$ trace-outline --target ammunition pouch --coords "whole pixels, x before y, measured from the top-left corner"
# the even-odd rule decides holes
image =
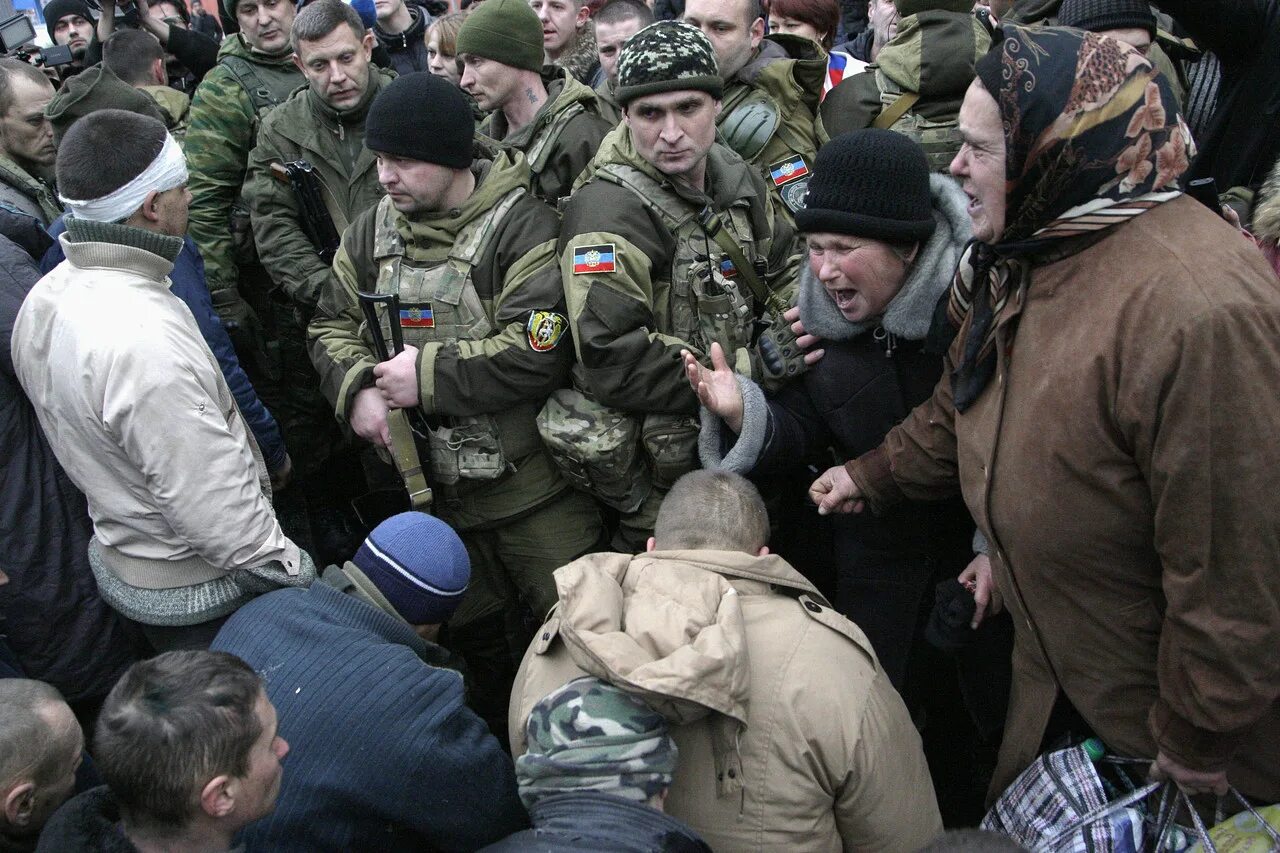
[[[669,489],[679,477],[699,467],[698,451],[699,421],[697,417],[662,413],[645,416],[641,433],[641,441],[652,465],[654,484],[660,488]]]
[[[492,417],[482,416],[456,418],[457,424],[450,427],[442,426],[429,430],[427,434],[432,482],[443,485],[455,485],[462,479],[482,481],[497,479],[510,468],[499,438],[498,429]]]
[[[257,255],[249,210],[243,199],[237,199],[230,210],[229,227],[232,240],[234,257],[237,266],[245,266],[257,262]]]
[[[568,481],[624,514],[637,511],[651,490],[650,475],[639,452],[641,428],[638,419],[624,412],[597,403],[576,390],[565,388],[553,392],[537,416],[538,431],[549,454]]]
[[[729,114],[718,123],[718,134],[725,145],[733,150],[747,162],[752,162],[764,149],[777,131],[780,123],[780,115],[774,102],[762,92],[753,91],[738,104],[732,108]]]

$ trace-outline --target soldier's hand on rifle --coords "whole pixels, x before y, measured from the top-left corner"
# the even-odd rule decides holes
[[[712,343],[710,350],[712,369],[705,368],[690,351],[683,349],[681,353],[687,378],[702,405],[711,412],[721,418],[734,433],[741,433],[744,411],[743,397],[736,375],[728,363],[720,344]]]
[[[389,360],[378,364],[374,368],[377,389],[381,392],[384,400],[388,406],[402,409],[416,407],[419,403],[419,389],[417,369],[417,360],[419,351],[416,347],[405,345],[404,350]]]
[[[353,401],[349,421],[352,431],[358,436],[380,447],[387,447],[390,443],[390,431],[387,418],[389,409],[381,391],[373,386],[358,392]]]

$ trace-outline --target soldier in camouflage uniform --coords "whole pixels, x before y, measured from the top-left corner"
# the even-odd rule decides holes
[[[534,194],[553,205],[569,193],[574,182],[612,126],[598,114],[595,93],[559,66],[542,66],[543,48],[541,22],[525,0],[488,0],[468,14],[456,39],[457,57],[463,68],[460,86],[474,97],[482,110],[491,112],[480,131],[510,149],[522,152],[534,176]]]
[[[723,86],[711,44],[696,28],[678,22],[659,22],[632,36],[619,59],[617,95],[624,108],[624,123],[608,135],[566,206],[559,247],[561,268],[579,361],[573,389],[555,393],[540,418],[544,439],[573,481],[623,514],[614,547],[635,552],[644,544],[664,492],[674,480],[696,466],[697,401],[679,367],[682,349],[706,358],[713,343],[719,344],[739,372],[767,382],[803,369],[803,357],[788,326],[765,300],[788,305],[800,269],[793,228],[776,210],[760,175],[730,150],[714,142],[716,109]],[[771,317],[770,333],[759,338],[760,324]]]
[[[552,571],[598,544],[600,517],[590,499],[570,489],[540,443],[534,417],[550,392],[565,383],[573,358],[555,254],[556,215],[530,193],[530,170],[517,152],[498,152],[493,159],[472,161],[475,125],[461,91],[443,78],[419,72],[388,83],[372,106],[366,124],[366,143],[378,160],[379,179],[389,195],[347,228],[309,331],[312,358],[336,415],[360,437],[382,446],[389,443],[388,407],[410,410],[419,422],[419,454],[435,492],[434,511],[460,533],[472,558],[472,585],[450,624],[450,644],[467,658],[476,709],[500,735],[505,732],[505,710],[516,663],[530,632],[518,629],[521,600],[539,620],[557,600]],[[379,365],[357,295],[361,293],[397,294],[406,348],[401,354]],[[383,317],[383,333],[390,342],[390,327]]]
[[[724,85],[722,108],[717,121],[721,141],[758,169],[774,193],[777,210],[793,224],[794,213],[802,207],[809,174],[818,148],[815,121],[826,72],[826,56],[812,40],[785,34],[766,35],[760,0],[687,0],[682,20],[700,28],[715,48]]]
[[[309,161],[320,184],[324,207],[339,234],[361,212],[375,205],[383,195],[372,154],[363,145],[365,116],[375,95],[392,76],[370,64],[373,40],[353,8],[337,0],[317,0],[299,12],[291,28],[291,40],[308,83],[263,119],[249,163],[242,196],[250,211],[257,253],[272,282],[270,343],[284,388],[273,408],[283,422],[285,441],[298,467],[297,500],[306,501],[303,509],[316,549],[329,552],[325,563],[349,559],[353,542],[341,533],[357,526],[349,505],[366,489],[358,449],[346,441],[319,387],[319,380],[307,350],[307,327],[330,267],[307,237],[296,194],[276,171],[291,161]]]
[[[895,36],[879,51],[875,63],[859,74],[847,78],[830,91],[822,104],[818,131],[823,141],[854,130],[872,127],[895,130],[916,141],[925,150],[931,169],[944,174],[963,143],[956,124],[960,105],[975,74],[975,62],[990,49],[991,37],[987,27],[972,14],[972,3],[967,0],[895,0],[900,17]]]

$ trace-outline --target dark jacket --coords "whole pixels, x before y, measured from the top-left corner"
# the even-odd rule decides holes
[[[41,429],[34,410],[17,379],[10,351],[12,329],[23,299],[41,275],[30,256],[11,240],[0,236],[0,555],[10,583],[0,586],[0,634],[5,634],[26,675],[55,685],[70,702],[104,696],[134,657],[132,638],[122,619],[101,599],[88,563],[87,548],[92,529],[85,499],[66,476]],[[13,214],[14,220],[35,221]]]
[[[49,820],[42,832],[36,853],[137,853],[137,847],[124,835],[119,826],[120,814],[118,805],[107,787],[101,786],[74,797],[62,805]]]
[[[1257,189],[1264,181],[1280,153],[1280,0],[1156,0],[1156,5],[1171,14],[1200,47],[1217,55],[1222,68],[1216,109],[1205,135],[1198,139],[1199,151],[1188,178],[1215,177],[1220,192],[1237,185]]]
[[[221,321],[213,310],[211,298],[205,282],[204,264],[200,252],[190,237],[184,237],[184,248],[177,258],[170,276],[172,292],[188,306],[206,342],[216,358],[240,411],[259,446],[269,471],[277,471],[284,462],[286,450],[279,428],[272,414],[266,409],[240,365],[234,349]],[[63,218],[59,218],[50,228],[50,234],[56,239],[41,261],[41,270],[46,274],[66,258],[57,237],[66,230]]]
[[[376,24],[372,29],[378,42],[388,52],[392,69],[399,75],[417,72],[428,71],[428,58],[425,40],[425,31],[431,20],[430,15],[420,6],[411,3],[407,8],[412,18],[412,22],[408,28],[400,33],[388,33]]]
[[[482,853],[558,853],[562,851],[610,851],[614,853],[709,853],[710,849],[691,828],[674,818],[645,805],[605,793],[585,790],[579,792],[554,795],[538,801],[529,811],[533,828],[521,831],[483,849]]]
[[[348,564],[348,571],[332,569],[308,589],[279,590],[259,598],[237,611],[220,631],[211,648],[236,654],[265,676],[267,692],[279,717],[279,733],[291,746],[275,811],[241,834],[248,849],[278,851],[349,851],[474,850],[525,827],[528,821],[517,795],[512,763],[480,719],[464,705],[462,676],[438,665],[446,659],[442,648],[421,640],[407,624],[365,600],[331,586],[334,581],[378,592]]]
[[[950,328],[935,309],[947,291],[953,269],[970,232],[964,196],[949,177],[932,176],[939,228],[922,248],[902,288],[882,317],[858,325],[845,320],[807,266],[801,276],[799,306],[806,330],[823,338],[824,358],[811,370],[767,399],[757,387],[742,380],[745,409],[742,431],[727,454],[720,454],[726,434],[717,418],[703,412],[703,466],[725,468],[754,476],[784,474],[810,464],[822,471],[831,464],[830,447],[844,460],[872,449],[918,404],[928,399],[939,377]],[[867,513],[837,516],[833,522],[838,584],[836,607],[864,630],[894,685],[902,688],[921,606],[931,602],[931,578],[958,575],[970,557],[973,526],[959,498],[931,503],[913,503],[880,516]]]

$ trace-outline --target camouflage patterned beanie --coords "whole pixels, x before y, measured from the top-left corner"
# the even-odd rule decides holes
[[[597,678],[585,675],[572,681],[541,700],[532,710],[526,726],[528,751],[515,761],[520,796],[527,809],[548,795],[592,789],[641,803],[670,787],[678,755],[677,747],[667,732],[667,721],[639,698]]]
[[[645,95],[682,90],[701,90],[720,100],[723,92],[723,82],[719,74],[716,56],[710,42],[700,30],[688,24],[672,21],[660,21],[642,29],[625,42],[617,64],[616,100],[624,107],[632,100]]]

